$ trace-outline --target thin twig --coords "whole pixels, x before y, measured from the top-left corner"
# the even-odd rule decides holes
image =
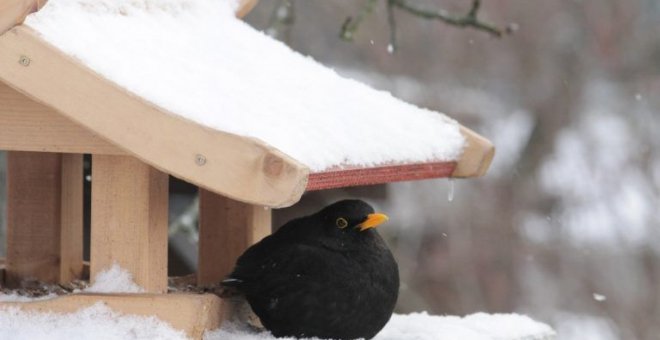
[[[471,8],[467,15],[469,17],[476,18],[478,11],[479,10],[481,1],[479,0],[474,0]]]
[[[471,27],[475,29],[483,31],[497,37],[500,37],[505,33],[500,29],[491,24],[480,21],[477,16],[481,0],[473,0],[472,6],[467,14],[463,16],[450,15],[446,10],[436,10],[424,9],[410,3],[406,0],[388,0],[389,3],[418,17],[431,20],[439,20],[447,24],[460,27]]]
[[[352,41],[355,33],[364,19],[370,14],[372,13],[376,3],[379,0],[367,0],[361,8],[356,18],[348,17],[344,22],[341,29],[340,36],[342,40],[348,41]]]

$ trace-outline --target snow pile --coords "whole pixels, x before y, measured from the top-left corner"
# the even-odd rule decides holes
[[[43,339],[56,340],[83,339],[106,340],[129,340],[148,339],[171,340],[183,340],[188,339],[183,332],[174,329],[166,323],[161,321],[154,317],[149,317],[129,315],[122,315],[113,311],[102,303],[98,303],[70,314],[24,312],[12,307],[10,308],[0,309],[0,339],[25,340],[39,340]]]
[[[55,294],[50,294],[38,297],[32,297],[18,294],[14,292],[7,294],[0,292],[0,302],[26,302],[43,300],[47,300],[58,296]]]
[[[115,263],[109,268],[98,273],[95,277],[94,283],[82,291],[89,293],[140,293],[145,290],[141,287],[133,282],[132,274]]]
[[[50,0],[42,10],[28,17],[26,24],[41,34],[44,39],[120,86],[173,113],[215,129],[260,139],[307,165],[314,171],[321,171],[332,167],[457,160],[465,143],[457,123],[442,114],[414,106],[397,99],[387,92],[377,91],[359,82],[341,77],[334,71],[294,51],[234,17],[232,0]]]
[[[523,315],[511,314],[493,314],[477,313],[463,318],[455,316],[433,316],[426,313],[412,313],[414,314],[402,315],[394,314],[390,321],[373,340],[403,340],[407,339],[422,340],[545,340],[555,339],[555,333],[548,325],[537,322]],[[256,334],[243,330],[234,325],[228,325],[220,329],[206,334],[204,340],[272,340],[276,339],[267,332]]]
[[[29,312],[21,311],[14,307],[0,308],[0,339],[29,340],[48,339],[52,340],[77,339],[129,340],[160,339],[182,340],[187,339],[183,332],[174,329],[166,323],[156,318],[132,315],[123,315],[113,311],[100,302],[94,305],[69,314]],[[528,317],[514,314],[501,314],[491,315],[480,313],[461,318],[453,316],[432,316],[425,313],[416,313],[407,315],[394,315],[388,324],[374,339],[379,340],[403,340],[407,339],[422,340],[545,340],[554,339],[555,334],[549,326],[532,320]],[[276,340],[269,332],[254,333],[234,324],[225,324],[222,329],[207,332],[203,340]]]

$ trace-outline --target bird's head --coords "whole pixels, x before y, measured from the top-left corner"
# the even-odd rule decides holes
[[[326,227],[332,228],[346,232],[355,232],[360,233],[377,227],[389,219],[384,213],[376,213],[372,207],[364,201],[358,200],[342,200],[328,206],[319,212],[323,220]]]

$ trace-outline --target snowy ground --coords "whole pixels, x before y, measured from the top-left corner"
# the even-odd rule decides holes
[[[149,339],[178,340],[186,339],[186,335],[154,317],[148,317],[119,314],[111,310],[101,302],[72,314],[64,315],[45,313],[23,312],[15,308],[0,309],[0,339],[29,340],[47,339],[52,340],[76,339],[127,340]],[[405,339],[426,340],[507,340],[512,339],[537,340],[554,339],[554,333],[549,326],[532,320],[525,316],[513,314],[504,314],[490,315],[482,313],[475,314],[462,318],[454,316],[432,316],[425,313],[395,315],[375,340],[401,340]],[[261,340],[276,339],[266,332],[256,333],[246,331],[235,325],[229,324],[223,328],[206,334],[205,340]]]
[[[123,315],[113,311],[100,302],[94,305],[70,314],[43,313],[22,311],[15,307],[0,307],[0,339],[27,340],[37,340],[41,339],[58,340],[72,339],[131,340],[157,339],[162,340],[184,340],[187,336],[182,332],[174,329],[164,322],[154,317]],[[422,312],[406,315],[395,315],[380,333],[376,336],[375,340],[403,340],[407,339],[424,340],[539,340],[554,339],[554,332],[549,326],[535,321],[526,316],[514,314],[492,314],[478,313],[464,317],[450,316],[433,316]],[[134,282],[131,274],[115,263],[108,269],[97,274],[92,285],[73,292],[138,293],[144,290]],[[221,329],[209,332],[205,335],[205,340],[261,340],[276,339],[267,332],[258,333],[247,331],[237,325],[227,324]],[[47,299],[57,296],[52,294],[41,297],[30,298],[13,293],[7,294],[0,293],[0,301],[17,301],[22,302]]]

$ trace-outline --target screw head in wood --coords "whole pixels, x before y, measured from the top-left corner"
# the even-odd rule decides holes
[[[27,56],[22,55],[19,59],[19,64],[25,67],[29,66],[31,61]]]
[[[195,157],[195,162],[198,166],[202,166],[206,164],[206,160],[207,161],[205,156],[201,154],[197,154]]]

